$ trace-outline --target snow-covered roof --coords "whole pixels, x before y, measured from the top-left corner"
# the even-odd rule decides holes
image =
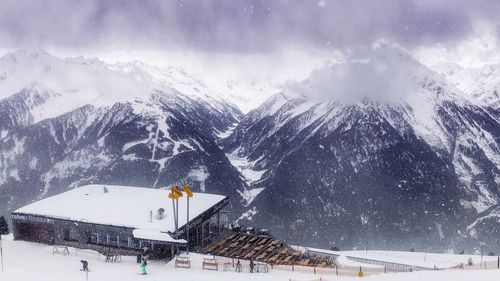
[[[111,225],[160,232],[175,232],[172,201],[168,198],[169,190],[134,187],[105,185],[87,185],[41,200],[16,210],[15,213],[19,213],[43,216],[60,219],[107,225]],[[195,193],[190,200],[190,220],[198,216],[224,200],[226,196],[202,193]],[[186,213],[186,196],[179,198],[179,227],[185,225],[187,220]],[[162,220],[157,215],[160,208],[165,209]],[[150,223],[150,211],[154,212]],[[105,187],[108,192],[103,192]]]
[[[186,244],[187,242],[186,240],[182,239],[175,239],[173,238],[167,233],[157,231],[153,231],[146,229],[135,229],[134,228],[133,233],[134,238],[147,240],[174,243]]]

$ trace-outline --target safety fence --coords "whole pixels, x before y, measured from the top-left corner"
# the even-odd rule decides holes
[[[412,265],[391,262],[379,260],[364,258],[350,256],[346,256],[347,259],[353,261],[360,263],[379,266],[384,268],[384,272],[407,272],[425,270],[432,270],[437,268],[416,266]],[[323,256],[328,257],[335,262],[340,255],[318,251],[311,250],[306,251],[311,254]]]
[[[271,268],[275,270],[304,273],[318,275],[325,280],[323,276],[331,276],[334,278],[335,276],[354,277],[358,277],[360,273],[364,276],[366,276],[384,273],[384,267],[362,266],[350,266],[328,267],[321,268],[317,267],[312,267],[293,265],[275,265]]]

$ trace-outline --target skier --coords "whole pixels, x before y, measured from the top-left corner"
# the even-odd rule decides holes
[[[140,266],[141,270],[141,275],[146,275],[147,273],[146,269],[147,263],[146,259],[143,258]]]
[[[89,271],[88,264],[89,263],[85,260],[81,260],[82,266],[82,268],[83,266],[82,271]]]

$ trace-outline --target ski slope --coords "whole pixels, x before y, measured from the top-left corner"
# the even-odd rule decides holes
[[[51,281],[86,280],[85,272],[80,271],[81,265],[80,260],[87,260],[91,271],[88,276],[88,280],[96,281],[170,280],[174,277],[176,281],[193,281],[197,280],[218,281],[232,281],[236,279],[240,281],[252,280],[269,281],[285,281],[296,280],[301,281],[324,280],[360,280],[356,277],[343,277],[332,275],[315,275],[311,273],[295,272],[284,270],[272,270],[268,273],[249,274],[245,266],[243,273],[225,272],[220,265],[219,272],[201,270],[202,255],[191,254],[192,269],[176,269],[173,264],[160,261],[151,261],[148,266],[149,275],[140,275],[139,266],[135,261],[135,257],[123,257],[122,262],[116,263],[105,263],[103,258],[95,252],[70,248],[70,255],[52,254],[52,247],[47,245],[20,241],[13,241],[11,236],[3,236],[4,272],[0,272],[0,281]],[[411,281],[415,280],[442,281],[451,280],[456,281],[479,280],[485,281],[496,280],[500,277],[500,270],[447,270],[445,271],[434,271],[392,274],[382,274],[370,276],[364,279],[372,281]]]

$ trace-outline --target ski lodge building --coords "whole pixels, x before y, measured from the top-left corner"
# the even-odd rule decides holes
[[[183,250],[187,245],[191,251],[198,251],[215,240],[220,234],[224,224],[227,223],[227,214],[221,210],[228,204],[229,198],[225,196],[201,193],[194,193],[189,203],[189,224],[187,224],[187,196],[178,199],[178,230],[175,229],[173,200],[168,197],[170,190],[164,190],[134,187],[103,185],[87,185],[36,202],[12,212],[14,239],[97,250],[101,252],[111,251],[121,254],[138,254],[146,247],[151,250],[152,258],[165,258],[172,257],[180,246]],[[189,242],[186,233],[187,225],[189,229]]]

